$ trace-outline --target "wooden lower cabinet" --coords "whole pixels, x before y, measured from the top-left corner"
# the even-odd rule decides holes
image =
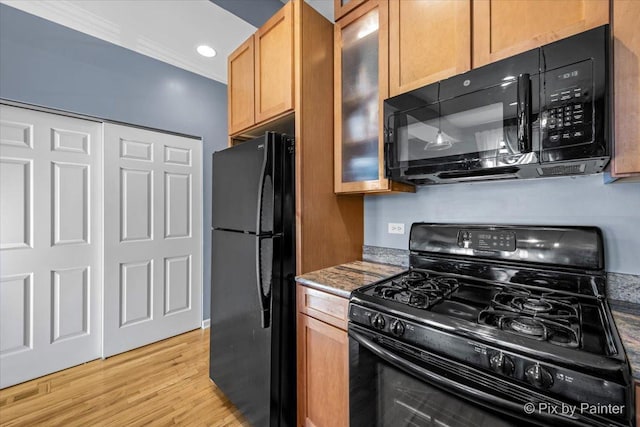
[[[298,404],[298,426],[305,427],[345,427],[349,425],[349,377],[348,338],[346,330],[331,325],[299,311],[297,316]],[[298,295],[306,288],[298,286]],[[343,299],[346,305],[346,299],[331,296],[335,298]]]
[[[636,427],[640,427],[640,382],[636,382],[635,391],[635,403],[636,409],[635,407],[636,415]]]

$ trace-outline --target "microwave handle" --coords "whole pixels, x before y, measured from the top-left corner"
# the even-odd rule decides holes
[[[532,151],[531,109],[531,91],[530,74],[526,73],[524,74],[520,74],[517,79],[517,121],[517,132],[518,146],[520,153],[527,153]]]
[[[384,165],[385,177],[390,178],[391,176],[390,166],[392,163],[393,148],[392,147],[394,138],[394,118],[393,114],[388,117],[387,124],[383,130],[383,135],[384,139],[383,143],[384,151]]]

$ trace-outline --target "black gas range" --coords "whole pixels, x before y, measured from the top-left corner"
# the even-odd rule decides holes
[[[351,296],[349,312],[351,425],[403,426],[442,425],[452,426],[589,425],[631,425],[633,421],[631,373],[605,297],[604,253],[601,230],[591,227],[543,227],[462,225],[416,223],[412,227],[410,237],[410,268],[405,272],[354,291]]]

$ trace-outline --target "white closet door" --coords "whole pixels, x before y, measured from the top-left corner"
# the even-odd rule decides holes
[[[101,309],[101,176],[102,124],[94,122],[1,105],[0,114],[0,387],[9,386],[100,357]]]
[[[106,357],[182,333],[199,327],[202,319],[201,310],[201,197],[201,141],[162,133],[110,124],[104,124],[105,150],[105,190],[104,326],[103,355]]]

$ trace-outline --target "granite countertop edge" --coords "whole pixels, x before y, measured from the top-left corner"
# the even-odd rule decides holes
[[[310,288],[319,290],[341,297],[348,299],[351,295],[351,291],[347,291],[343,289],[339,289],[334,287],[330,285],[323,284],[316,281],[306,279],[302,277],[296,277],[297,283],[301,284]]]
[[[329,293],[344,298],[349,298],[353,290],[387,278],[397,274],[405,270],[405,268],[395,265],[366,261],[354,261],[302,274],[295,278],[296,282],[302,285]]]
[[[616,327],[631,367],[631,371],[633,378],[636,382],[640,382],[640,304],[631,303],[625,301],[609,300],[609,303]]]

